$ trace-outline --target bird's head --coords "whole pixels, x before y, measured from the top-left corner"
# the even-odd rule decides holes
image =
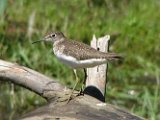
[[[61,32],[54,32],[47,34],[44,39],[46,41],[52,42],[53,43],[62,39],[65,37],[63,33]]]
[[[62,40],[65,38],[64,34],[61,32],[52,32],[48,34],[41,40],[35,41],[34,40],[33,44],[39,42],[44,41],[54,43],[57,41]]]

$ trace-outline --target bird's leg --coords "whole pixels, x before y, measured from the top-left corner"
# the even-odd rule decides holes
[[[87,69],[86,68],[82,69],[84,70],[84,75],[85,73],[83,84],[87,83],[86,82],[87,76]]]
[[[71,99],[72,95],[76,87],[79,82],[79,78],[78,78],[76,69],[73,70],[76,78],[76,82],[72,90],[70,96],[69,94],[69,98],[67,102],[68,103]]]
[[[79,95],[83,95],[83,92],[86,81],[87,77],[87,71],[86,70],[88,69],[84,68],[83,71],[84,69],[84,78],[83,82]]]

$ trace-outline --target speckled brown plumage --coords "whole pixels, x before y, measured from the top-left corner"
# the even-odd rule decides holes
[[[55,45],[60,49],[61,48],[62,48],[64,49],[60,52],[63,52],[65,55],[74,57],[75,58],[78,60],[83,60],[95,58],[102,58],[110,60],[115,59],[119,59],[120,57],[120,56],[114,53],[107,53],[101,52],[93,48],[86,44],[79,42],[71,40],[64,39],[63,41],[62,41]]]

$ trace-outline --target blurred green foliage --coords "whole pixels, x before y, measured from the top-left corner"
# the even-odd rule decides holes
[[[7,0],[1,0],[0,3],[0,16],[2,16],[6,8],[7,4]]]
[[[62,84],[65,84],[72,88],[75,82],[72,70],[58,61],[52,53],[51,45],[46,44],[32,45],[32,41],[42,38],[48,31],[63,31],[68,38],[79,40],[85,43],[89,44],[93,34],[94,34],[98,37],[108,34],[120,33],[117,39],[111,47],[111,50],[122,54],[125,58],[122,64],[109,64],[108,82],[107,89],[106,102],[117,105],[129,110],[134,113],[143,117],[153,120],[160,119],[160,77],[160,45],[159,41],[160,37],[160,0],[109,0],[80,0],[82,1],[74,0],[70,1],[66,0],[50,0],[46,1],[42,0],[15,0],[17,1],[9,0],[1,0],[7,3],[2,8],[0,4],[0,59],[18,63],[31,68],[47,75],[51,77],[58,78]],[[45,103],[43,99],[33,93],[11,84],[4,83],[0,82],[0,119],[13,119]]]

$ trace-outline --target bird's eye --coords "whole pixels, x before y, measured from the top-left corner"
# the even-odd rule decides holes
[[[55,37],[56,35],[57,34],[52,34],[51,37]]]

